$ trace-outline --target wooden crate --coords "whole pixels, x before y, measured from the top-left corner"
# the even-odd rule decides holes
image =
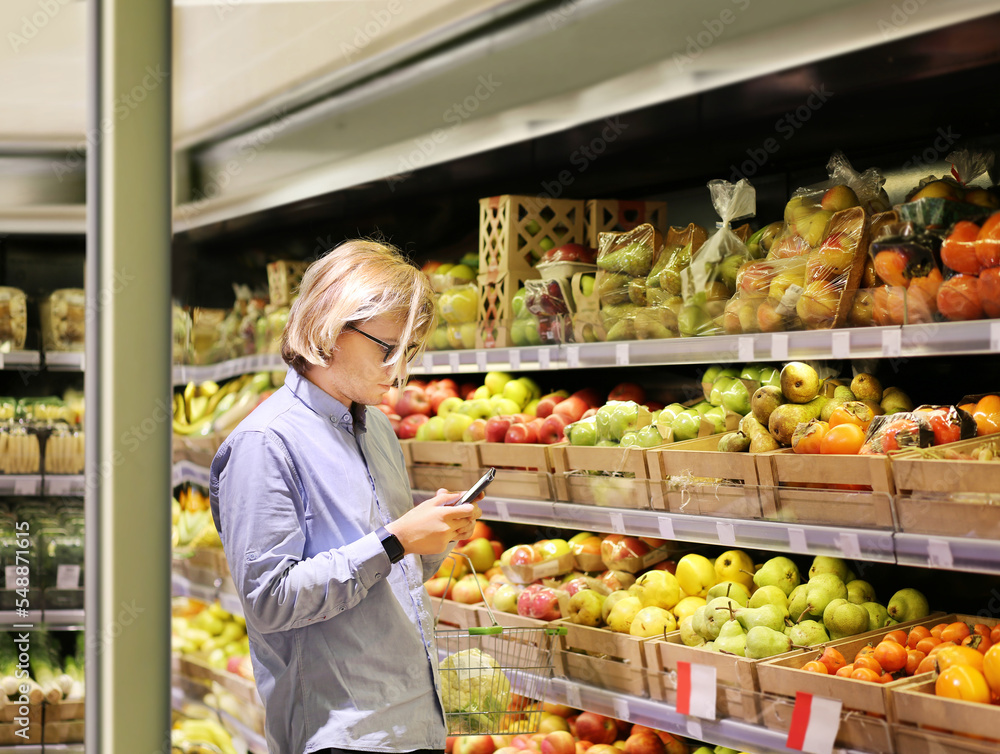
[[[642,223],[649,223],[666,234],[667,228],[667,202],[657,201],[599,199],[590,199],[585,202],[585,233],[586,243],[590,248],[597,249],[599,242],[599,234],[603,232],[621,232],[631,230]]]
[[[438,488],[444,488],[456,492],[467,490],[472,487],[481,476],[477,468],[465,468],[454,466],[419,464],[410,467],[411,483],[411,489],[434,493]]]
[[[892,497],[895,491],[889,457],[880,455],[836,455],[796,454],[789,448],[751,456],[756,460],[763,517],[767,519],[806,524],[830,524],[856,527],[893,528]],[[872,492],[840,490],[828,486],[837,482],[872,487]],[[807,489],[792,485],[811,485]]]
[[[48,745],[55,744],[80,743],[84,742],[84,734],[85,724],[83,720],[74,720],[76,721],[45,722],[42,736],[44,744]]]
[[[480,626],[480,613],[483,612],[479,605],[471,605],[437,597],[429,597],[429,607],[431,614],[442,627],[465,628]]]
[[[72,721],[83,720],[85,716],[85,701],[81,699],[79,700],[61,700],[56,703],[45,703],[45,719],[46,723],[51,722]]]
[[[479,252],[479,272],[489,280],[496,281],[506,273],[532,271],[533,264],[545,253],[548,238],[554,248],[569,243],[585,243],[584,228],[585,207],[583,200],[539,198],[535,196],[502,195],[480,199]]]
[[[865,715],[854,711],[849,712],[844,706],[835,744],[835,752],[844,750],[870,752],[874,754],[890,754],[894,753],[892,728],[885,719]],[[795,705],[794,699],[778,698],[763,696],[760,699],[760,719],[764,726],[774,730],[787,731],[790,727]],[[813,673],[809,675],[820,675]]]
[[[940,697],[934,695],[934,679],[930,679],[894,689],[892,695],[892,712],[896,727],[897,741],[919,738],[923,728],[952,733],[955,744],[966,743],[968,748],[948,748],[946,752],[997,752],[1000,748],[1000,707],[984,704]],[[929,747],[913,749],[902,749],[897,746],[898,751],[925,751],[929,752],[940,751]],[[960,737],[982,737],[988,741],[977,741],[971,738]]]
[[[975,493],[946,493],[942,492],[907,496],[897,495],[894,499],[898,529],[903,532],[931,535],[995,540],[1000,539],[1000,495],[995,493],[991,495]],[[1000,492],[1000,479],[997,483]]]
[[[220,577],[229,576],[230,572],[224,551],[220,548],[192,548],[190,551],[191,555],[188,561],[189,567],[211,572]]]
[[[262,708],[263,706],[258,693],[255,682],[225,670],[216,669],[214,681],[229,693],[249,705],[255,705]]]
[[[891,726],[896,752],[903,754],[996,754],[998,746],[995,740],[976,740],[965,736],[953,735],[912,726],[898,724]],[[894,701],[898,701],[899,697],[894,697]]]
[[[644,639],[626,634],[613,632],[608,629],[577,625],[567,620],[558,621],[556,625],[566,628],[566,634],[561,636],[555,665],[557,675],[612,691],[639,696],[648,696],[648,687],[646,681]]]
[[[758,486],[756,458],[748,453],[719,452],[717,448],[722,434],[679,442],[646,452],[650,478],[652,508],[678,513],[758,520],[762,515]],[[722,484],[706,484],[697,482],[698,478],[730,480]]]
[[[280,260],[267,264],[267,271],[270,305],[290,305],[295,297],[303,276],[308,266],[308,262],[300,261]]]
[[[441,464],[459,466],[474,470],[479,469],[479,462],[478,451],[475,443],[459,442],[402,440],[399,444],[404,447],[404,456],[411,464]]]
[[[489,489],[489,495],[499,497],[523,498],[538,500],[553,500],[553,493],[551,480],[553,471],[552,452],[553,445],[508,443],[484,443],[477,443],[480,466],[484,468],[496,467],[496,476]]]
[[[21,716],[20,713],[21,705],[17,702],[11,701],[4,695],[0,694],[0,723],[14,723],[15,719]],[[27,720],[31,723],[41,723],[42,719],[42,703],[33,704],[29,703],[28,708]]]
[[[650,507],[649,474],[646,463],[646,450],[638,447],[614,447],[576,446],[568,445],[552,446],[553,480],[556,500],[608,507],[643,509]],[[629,474],[634,476],[610,476],[618,473]],[[606,472],[597,475],[588,472]]]
[[[14,722],[6,723],[0,723],[0,746],[12,746],[26,744],[41,744],[43,739],[43,727],[41,709],[41,705],[32,705],[32,712],[30,713],[25,735],[20,734],[25,728],[24,724]],[[34,710],[37,706],[37,713]],[[37,715],[37,720],[33,717]]]
[[[892,454],[891,459],[892,471],[899,494],[972,492],[979,493],[996,493],[1000,488],[1000,461],[948,460],[929,458],[920,450],[915,449]],[[967,453],[982,446],[999,443],[1000,433],[961,441],[928,450],[933,453],[948,450]]]

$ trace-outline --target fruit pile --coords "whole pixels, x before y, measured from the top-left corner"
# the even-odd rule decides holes
[[[217,602],[208,604],[192,598],[175,598],[172,608],[171,631],[171,651],[201,659],[215,669],[235,674],[253,681],[253,673],[249,655],[249,639],[247,635],[245,619],[240,615],[229,613]]]
[[[215,548],[221,551],[222,543],[212,517],[210,509],[209,497],[202,489],[195,485],[185,485],[180,488],[177,496],[171,501],[172,517],[172,548],[194,547],[199,548]]]
[[[457,264],[427,261],[421,269],[430,281],[436,295],[437,325],[428,342],[428,350],[467,349],[476,347],[476,324],[478,316],[479,294],[476,278],[479,264],[478,253],[471,252],[464,255]]]
[[[285,370],[241,375],[221,386],[214,381],[190,382],[182,389],[173,394],[173,431],[175,435],[188,436],[208,436],[229,431],[247,416],[262,402],[284,383]]]
[[[174,722],[170,733],[171,749],[182,754],[214,754],[218,752],[222,754],[237,754],[232,738],[228,731],[218,722],[209,718],[201,718],[181,717]]]

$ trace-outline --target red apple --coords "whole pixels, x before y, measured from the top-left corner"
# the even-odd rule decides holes
[[[647,543],[640,538],[617,534],[612,534],[605,537],[602,543],[601,554],[603,562],[611,568],[612,564],[620,561],[643,556],[649,552],[651,548]]]
[[[604,401],[600,393],[595,388],[584,388],[570,395],[570,397],[577,397],[584,401],[588,407],[598,408],[604,404]]]
[[[396,404],[400,395],[400,391],[398,387],[392,386],[383,397],[382,402],[387,405],[395,411]]]
[[[475,384],[469,383],[464,383],[458,388],[459,396],[464,400],[470,400],[477,387]]]
[[[581,540],[575,541],[570,541],[570,548],[574,555],[583,554],[588,554],[599,555],[602,541],[602,537],[597,535],[592,535]]]
[[[583,754],[588,751],[594,745],[590,742],[585,740],[577,740],[576,745],[576,754]]]
[[[623,590],[627,589],[635,582],[636,578],[634,575],[626,571],[614,570],[610,569],[601,573],[597,578],[602,583],[612,591]]]
[[[561,416],[569,423],[580,420],[584,413],[589,407],[588,403],[583,399],[574,394],[560,402],[553,407],[552,413]]]
[[[538,584],[531,584],[524,589],[518,597],[517,604],[517,610],[519,615],[547,621],[558,620],[562,618],[559,606],[559,595],[556,589]]]
[[[610,392],[608,396],[608,401],[632,401],[640,404],[644,403],[646,396],[645,389],[635,383],[623,382],[615,386]]]
[[[449,390],[453,392],[457,395],[459,391],[457,383],[451,378],[443,378],[437,381],[437,386],[439,390]]]
[[[401,417],[397,414],[393,413],[388,416],[391,426],[398,439],[399,435],[399,429],[401,422]]]
[[[481,736],[461,736],[455,741],[453,749],[453,754],[494,754],[496,748],[491,736],[485,735]]]
[[[565,440],[565,428],[568,424],[567,420],[563,417],[557,414],[553,414],[543,420],[538,436],[538,441],[543,444],[551,444]]]
[[[502,543],[496,540],[490,540],[490,543],[493,547],[496,559],[499,559],[504,549],[504,547]]]
[[[431,409],[431,405],[424,388],[409,383],[403,390],[396,404],[396,412],[402,417],[406,417],[412,414],[419,414],[430,415]]]
[[[646,401],[643,405],[652,412],[662,410],[666,405],[662,403],[657,401]]]
[[[650,730],[638,733],[634,733],[626,739],[624,748],[625,754],[666,754],[666,749],[661,739]]]
[[[596,254],[593,250],[583,245],[575,243],[570,243],[550,249],[542,256],[541,263],[568,262],[576,262],[590,264],[595,263]]]
[[[673,574],[676,572],[677,564],[675,560],[667,559],[654,564],[650,569],[661,570],[665,570]]]
[[[504,437],[504,442],[511,443],[538,443],[537,429],[530,423],[517,423],[510,425]]]
[[[526,565],[541,562],[542,558],[541,554],[533,545],[527,544],[520,544],[512,547],[501,556],[501,562],[511,565]]]
[[[513,423],[512,416],[494,416],[486,419],[485,436],[485,442],[504,442],[506,434],[509,428]]]
[[[567,397],[559,393],[551,393],[542,397],[536,406],[536,417],[541,418],[547,417],[552,413],[555,406]]]
[[[546,735],[541,742],[541,750],[542,754],[575,754],[575,740],[571,733],[567,730],[557,730]]]
[[[489,583],[487,578],[481,574],[469,574],[459,579],[451,590],[450,599],[463,604],[476,604],[483,601],[483,595],[480,589],[485,590]]]
[[[383,413],[388,417],[393,415],[395,413],[394,409],[390,406],[384,403],[380,403],[374,407],[379,410]]]
[[[411,414],[401,419],[399,423],[398,435],[399,439],[412,439],[416,435],[418,427],[429,420],[428,416],[424,414]]]
[[[594,754],[617,754],[617,750],[610,746],[617,737],[617,725],[614,719],[594,712],[585,711],[578,716],[576,722],[577,737],[595,744],[588,751]],[[600,745],[607,745],[610,751],[595,749]]]
[[[427,581],[424,585],[426,590],[430,596],[435,597],[448,598],[454,582],[452,579],[446,576],[435,577]]]

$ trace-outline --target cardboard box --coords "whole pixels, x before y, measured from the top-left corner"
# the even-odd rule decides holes
[[[489,489],[490,496],[541,500],[553,500],[552,480],[553,462],[551,457],[553,445],[509,443],[477,443],[480,466],[485,469],[491,467],[496,468],[496,475]]]
[[[564,619],[556,624],[566,628],[566,634],[561,637],[556,662],[556,672],[559,676],[613,691],[639,696],[648,696],[648,689],[646,681],[644,639],[612,631],[608,629],[577,625]]]
[[[648,450],[646,454],[651,481],[651,504],[653,509],[666,510],[670,512],[731,518],[758,519],[763,515],[757,487],[759,483],[755,456],[748,453],[719,452],[717,448],[721,435],[712,436],[674,443],[661,448]],[[723,484],[703,483],[700,479],[721,479]]]
[[[894,525],[891,500],[895,490],[889,457],[880,455],[839,455],[797,454],[788,448],[766,453],[755,454],[761,497],[762,514],[765,519],[806,524],[828,524],[848,526],[892,529]],[[870,492],[835,489],[831,485],[839,481],[856,485],[872,487]]]
[[[603,232],[622,232],[630,230],[643,223],[648,223],[665,233],[667,229],[667,202],[657,201],[599,199],[589,199],[585,205],[585,243],[592,248],[597,249],[599,241],[599,234]]]
[[[645,449],[636,447],[565,446],[552,446],[552,457],[554,468],[553,480],[556,499],[575,503],[623,508],[641,509],[650,508],[649,472],[647,468]],[[589,472],[602,472],[596,475]]]
[[[572,552],[567,552],[560,556],[537,563],[518,565],[501,565],[504,574],[512,583],[521,584],[529,584],[540,579],[551,578],[571,572],[575,564],[575,558]]]

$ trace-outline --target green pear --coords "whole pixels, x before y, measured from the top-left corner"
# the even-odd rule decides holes
[[[820,555],[815,557],[808,573],[808,577],[810,580],[816,575],[822,573],[835,573],[846,585],[849,568],[847,562],[840,558]]]
[[[786,402],[780,388],[772,385],[763,385],[756,390],[751,398],[751,410],[753,415],[762,425],[766,426],[772,412],[779,406]]]
[[[848,568],[846,577],[844,580],[845,585],[852,581],[859,580],[857,575],[849,566]]]
[[[780,369],[769,367],[764,367],[761,371],[758,380],[762,386],[768,385],[780,388]]]
[[[785,633],[763,626],[757,626],[750,629],[746,635],[746,642],[745,657],[752,659],[763,659],[790,651],[792,647],[792,641]]]
[[[829,603],[823,613],[823,623],[832,639],[836,640],[868,631],[870,623],[870,617],[868,611],[861,605],[852,603],[844,599],[836,599]]]
[[[768,585],[755,590],[748,603],[748,607],[754,608],[758,608],[768,604],[773,604],[778,606],[787,610],[788,597],[781,588],[775,585]]]
[[[904,393],[896,388],[886,388],[880,405],[885,413],[889,414],[912,411],[914,407],[911,399]]]
[[[813,646],[830,641],[830,638],[823,624],[813,620],[807,620],[794,626],[789,633],[789,637],[794,645],[799,646]]]
[[[878,403],[883,399],[883,389],[879,380],[872,375],[865,373],[860,373],[853,378],[851,385],[851,390],[858,400],[871,400]]]
[[[869,614],[869,630],[878,630],[889,626],[893,620],[889,615],[886,607],[873,601],[871,602],[865,602],[860,606],[864,607]]]
[[[827,399],[820,397],[816,397],[812,400],[801,404],[793,402],[780,405],[771,413],[768,423],[768,428],[771,435],[780,443],[787,446],[791,444],[792,436],[798,424],[807,422],[819,418]]]
[[[702,645],[701,649],[714,652],[719,652],[720,650],[716,646],[714,641],[709,641]]]
[[[723,625],[728,621],[733,619],[733,614],[735,610],[739,605],[732,599],[728,597],[718,597],[706,603],[705,610],[705,621],[708,635],[705,637],[712,640],[717,639]]]
[[[706,600],[710,601],[718,597],[728,597],[735,601],[739,606],[746,607],[750,599],[750,596],[745,587],[741,584],[729,581],[724,581],[716,584],[707,591]]]
[[[787,401],[799,404],[805,404],[817,397],[820,387],[819,377],[815,369],[806,363],[793,361],[788,363],[782,368],[780,378],[781,391]]]
[[[799,616],[792,615],[793,619],[799,622],[807,615],[820,620],[827,605],[835,599],[847,599],[847,589],[843,582],[836,574],[828,573],[822,573],[809,580],[806,595],[807,604]]]
[[[929,605],[926,597],[920,592],[913,588],[905,588],[896,592],[888,602],[887,609],[889,616],[901,623],[925,618],[929,613]]]
[[[787,596],[793,589],[800,584],[801,578],[799,570],[796,564],[788,558],[783,556],[778,556],[767,560],[754,575],[753,581],[757,587],[761,587],[773,585],[782,589]]]
[[[692,754],[716,754],[714,749],[706,746],[702,746],[695,750],[694,750]]]
[[[707,619],[707,605],[701,605],[691,616],[692,620],[691,629],[704,640],[709,640],[713,638],[710,634]]]
[[[874,588],[869,582],[857,579],[846,582],[848,593],[848,601],[857,604],[862,604],[866,602],[876,602],[877,598]]]
[[[695,631],[693,626],[694,618],[693,614],[684,618],[679,625],[680,639],[684,645],[694,647],[705,645],[705,639]]]
[[[783,630],[788,613],[786,608],[770,604],[757,608],[740,608],[734,611],[735,617],[746,630],[759,626],[765,626],[775,631]]]
[[[720,452],[748,452],[751,443],[751,439],[741,431],[727,433],[719,439],[717,450]]]
[[[746,634],[743,628],[737,620],[729,620],[722,625],[715,643],[716,647],[721,651],[725,653],[737,655],[742,657],[746,657]]]
[[[701,380],[702,384],[712,385],[718,377],[723,368],[722,365],[710,365],[703,374]]]
[[[801,584],[795,588],[788,597],[788,604],[787,606],[790,616],[796,616],[792,619],[794,620],[803,613],[807,606],[808,602],[808,584]]]

